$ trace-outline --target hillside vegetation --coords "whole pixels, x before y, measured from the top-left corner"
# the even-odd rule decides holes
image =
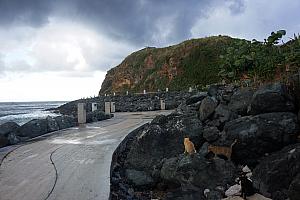
[[[145,89],[151,91],[163,90],[167,87],[172,90],[183,90],[192,87],[202,87],[208,84],[219,82],[222,80],[231,81],[245,79],[250,79],[255,81],[271,79],[276,75],[284,73],[288,70],[298,68],[300,61],[300,42],[299,37],[295,35],[295,37],[285,44],[277,44],[286,31],[282,30],[271,34],[263,43],[256,40],[251,41],[223,36],[216,36],[204,38],[188,40],[176,45],[163,48],[148,47],[133,53],[124,59],[121,64],[108,71],[99,93],[102,94],[116,93],[135,92],[141,92]]]

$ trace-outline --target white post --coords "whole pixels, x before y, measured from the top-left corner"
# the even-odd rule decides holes
[[[114,91],[113,95],[115,96],[116,94]]]
[[[166,88],[166,92],[170,91],[169,90],[169,88]]]
[[[143,90],[143,94],[146,94],[146,90]]]
[[[96,111],[98,108],[98,107],[97,103],[92,103],[92,112]]]
[[[85,124],[86,122],[86,107],[85,105],[87,104],[83,103],[78,103],[78,123],[81,124]]]
[[[189,92],[192,92],[192,87],[189,87]]]
[[[110,104],[111,110],[110,108],[111,113],[114,113],[115,111],[115,102],[110,102]]]
[[[110,114],[111,113],[110,110],[111,109],[110,106],[110,102],[105,102],[105,114]]]
[[[165,100],[160,100],[161,110],[165,110],[166,109]]]
[[[130,94],[128,93],[130,92],[126,91],[126,95]]]

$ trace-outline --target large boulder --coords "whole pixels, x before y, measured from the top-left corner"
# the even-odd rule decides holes
[[[163,158],[169,158],[177,155],[184,152],[184,147],[183,143],[184,137],[189,137],[191,141],[195,144],[196,149],[201,147],[200,146],[204,143],[204,139],[202,135],[202,126],[201,122],[198,118],[194,117],[190,117],[182,115],[168,115],[170,116],[165,116],[165,120],[160,117],[159,116],[159,120],[155,120],[146,128],[140,133],[136,137],[129,152],[125,163],[128,168],[131,168],[146,171],[151,173],[151,166],[153,167],[155,165]]]
[[[167,193],[163,199],[166,200],[206,200],[206,199],[203,194],[203,192],[201,189],[194,187],[190,187],[184,188],[186,187],[179,187],[181,188],[176,188],[176,189],[169,192],[167,192]]]
[[[75,118],[71,116],[63,115],[64,116],[59,116],[54,118],[58,125],[60,130],[63,129],[64,129],[77,126],[77,122],[76,118]]]
[[[132,184],[134,184],[133,180],[127,180],[126,175],[126,170],[124,166],[128,154],[132,146],[132,144],[136,139],[137,135],[139,135],[142,131],[148,127],[149,127],[149,123],[144,125],[134,130],[125,137],[123,141],[122,141],[114,152],[112,158],[112,160],[110,170],[110,183],[111,181],[110,190],[110,198],[108,198],[112,200],[123,199],[134,199],[134,195],[129,191],[133,190],[132,188]]]
[[[0,125],[0,148],[5,146],[9,144],[11,144],[9,138],[8,139],[9,135],[9,134],[13,133],[16,129],[20,127],[17,123],[13,122],[7,122],[5,123]]]
[[[280,196],[284,199],[290,198],[290,200],[300,200],[300,145],[298,142],[297,144],[287,146],[280,151],[263,158],[259,164],[253,171],[253,182],[255,187],[259,189],[260,193],[267,197],[272,197],[272,199],[278,199],[278,196]]]
[[[196,149],[200,148],[205,141],[202,135],[202,123],[197,117],[193,116],[180,115],[176,114],[172,114],[167,116],[158,116],[149,124],[147,124],[132,132],[126,137],[114,152],[111,167],[111,191],[117,191],[118,194],[122,194],[123,198],[128,198],[128,194],[124,188],[136,188],[140,189],[152,187],[153,185],[157,184],[160,178],[160,170],[162,162],[165,158],[170,158],[178,155],[184,153],[184,147],[183,143],[184,137],[189,137],[191,141],[195,144]]]
[[[48,125],[48,131],[51,132],[59,130],[59,126],[56,120],[53,118],[49,116],[46,118]]]
[[[15,131],[16,129],[20,127],[17,123],[13,122],[7,122],[5,123],[0,125],[0,136],[6,136],[10,133]]]
[[[1,135],[0,136],[0,148],[5,146],[9,144],[9,142],[7,138],[8,137],[5,137]]]
[[[231,97],[230,101],[228,105],[229,109],[238,114],[243,116],[247,114],[247,111],[248,107],[250,104],[254,91],[250,88],[240,88],[242,89],[238,89]]]
[[[35,119],[28,122],[17,129],[15,130],[15,134],[18,136],[22,137],[26,137],[31,138],[42,135],[49,132],[48,129],[48,121],[45,119]]]
[[[107,119],[111,118],[110,117],[110,115],[106,115],[103,111],[97,110],[96,111],[90,112],[87,113],[87,117],[86,119],[87,123],[95,122],[100,121]]]
[[[218,128],[216,127],[206,127],[203,132],[203,137],[209,142],[213,142],[217,140],[221,135],[221,134]]]
[[[217,98],[219,91],[219,86],[217,85],[211,85],[208,87],[208,91],[207,92],[209,96]]]
[[[215,188],[221,186],[225,188],[227,187],[227,185],[233,184],[236,177],[236,168],[232,162],[217,158],[210,160],[196,154],[192,156],[187,155],[183,155],[165,160],[161,169],[160,175],[163,181],[170,187],[179,187],[188,185],[192,185],[199,188],[203,191],[204,189],[215,190]]]
[[[9,133],[7,137],[9,144],[11,145],[19,143],[22,139],[22,138],[17,137],[14,132],[10,133]]]
[[[259,158],[265,154],[280,150],[280,149],[289,144],[296,142],[297,135],[299,131],[299,127],[296,114],[285,112],[277,113],[267,113],[254,116],[247,116],[236,119],[226,123],[224,129],[227,134],[222,134],[222,137],[218,141],[214,143],[215,145],[226,146],[230,146],[233,140],[237,139],[238,143],[234,145],[233,150],[233,154],[232,158],[239,163],[252,165],[256,163],[258,158]]]
[[[221,124],[223,125],[224,123],[232,120],[237,118],[238,117],[236,113],[232,112],[228,107],[227,105],[220,104],[216,107],[213,118],[216,119],[218,119],[220,123]]]
[[[294,178],[289,187],[288,195],[290,199],[291,200],[295,200],[300,199],[300,173],[298,173],[298,175]]]
[[[205,92],[202,92],[198,93],[190,97],[186,100],[186,104],[189,105],[196,103],[203,100],[206,96],[207,98],[207,93]]]
[[[149,186],[150,184],[150,186],[154,184],[154,181],[152,177],[144,172],[145,171],[139,171],[130,169],[126,169],[126,176],[128,179],[128,181],[138,187]]]
[[[295,107],[291,97],[288,93],[286,86],[280,83],[273,83],[265,85],[264,85],[259,88],[254,94],[251,100],[251,102],[248,109],[248,113],[253,115],[262,113],[277,112],[293,112],[295,111]]]
[[[201,121],[203,121],[207,119],[209,117],[214,113],[215,109],[217,106],[217,102],[214,98],[210,97],[207,97],[203,99],[200,106],[199,113],[199,117]]]

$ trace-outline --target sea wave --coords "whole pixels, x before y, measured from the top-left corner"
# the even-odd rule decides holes
[[[0,103],[0,124],[11,121],[18,123],[20,125],[22,125],[27,122],[33,119],[38,119],[45,118],[48,116],[54,117],[60,115],[49,111],[46,111],[46,109],[53,108],[55,108],[67,102],[22,102],[18,103],[14,102],[15,103]]]

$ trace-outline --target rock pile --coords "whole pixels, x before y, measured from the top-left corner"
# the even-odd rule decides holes
[[[77,103],[87,103],[87,111],[91,113],[92,107],[91,107],[92,103],[98,103],[98,109],[104,112],[104,102],[115,102],[116,112],[131,112],[148,111],[159,110],[161,109],[160,104],[160,100],[164,100],[166,105],[166,109],[173,109],[177,108],[180,103],[185,99],[189,97],[195,93],[188,92],[161,92],[153,94],[152,93],[146,94],[136,94],[109,96],[100,96],[98,97],[73,101],[63,105],[58,108],[57,111],[65,115],[71,115],[76,116],[77,110]]]
[[[110,199],[221,199],[225,197],[225,191],[231,186],[235,184],[235,180],[240,174],[242,165],[248,165],[253,171],[253,182],[258,192],[272,199],[285,199],[289,197],[292,200],[300,199],[299,190],[300,181],[299,146],[296,139],[299,135],[299,127],[296,107],[291,96],[281,83],[273,83],[256,89],[248,88],[237,88],[230,85],[210,87],[207,93],[199,93],[191,96],[185,101],[181,103],[173,113],[167,116],[158,116],[151,122],[133,131],[123,140],[114,153],[111,165],[111,188]],[[234,140],[238,140],[232,149],[231,161],[222,155],[215,155],[208,151],[208,146],[229,147]],[[192,155],[185,155],[183,141],[188,136],[195,146],[197,153]]]
[[[78,125],[76,117],[64,115],[53,118],[49,116],[45,119],[34,119],[28,122],[21,126],[13,122],[8,122],[0,125],[0,147],[8,145],[16,144],[23,141],[48,133],[59,130],[68,128],[73,127]],[[112,117],[108,115],[101,111],[95,111],[87,114],[87,123],[94,122],[104,120]]]

